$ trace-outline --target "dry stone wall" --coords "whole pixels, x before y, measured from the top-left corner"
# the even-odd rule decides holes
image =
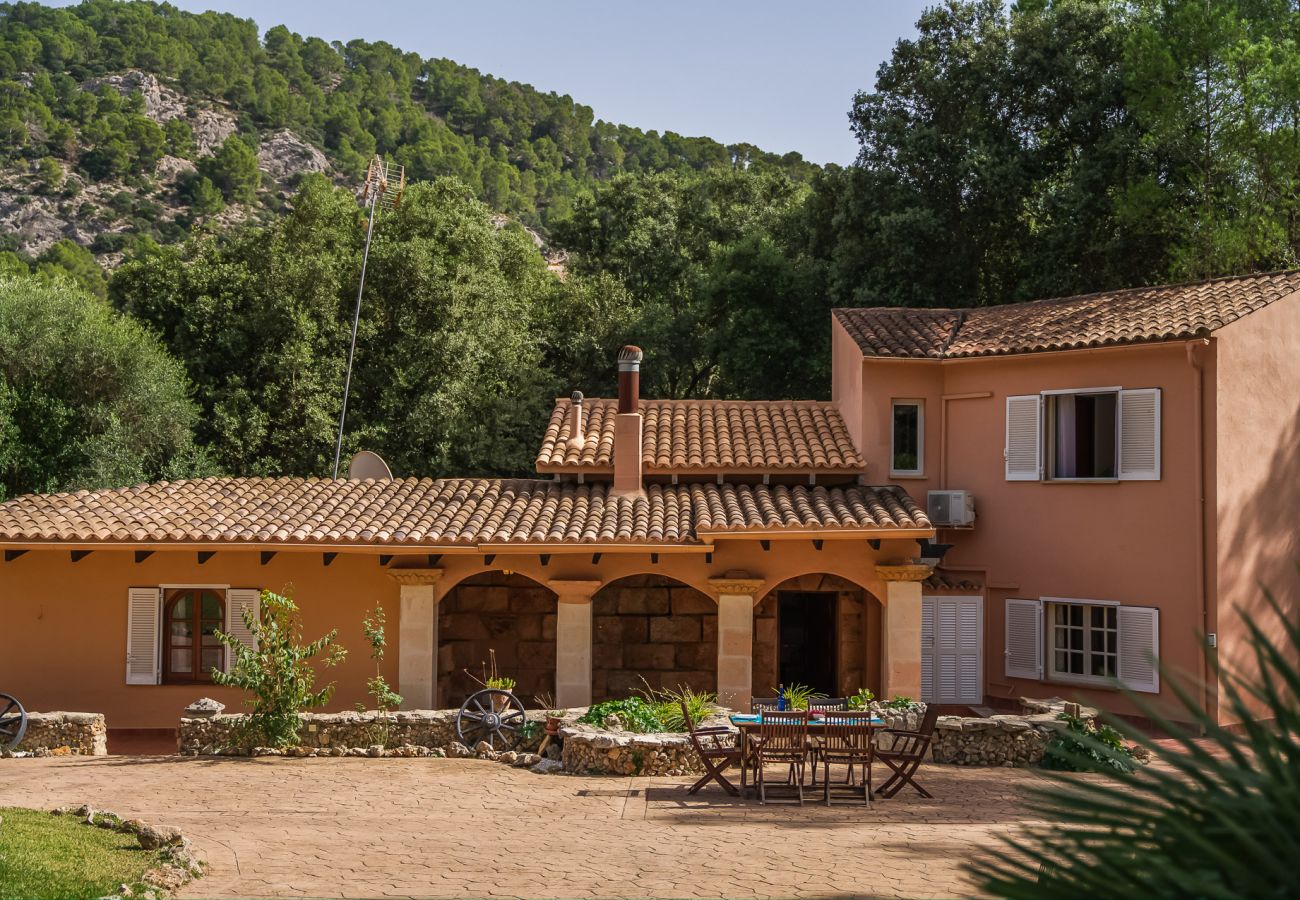
[[[988,718],[947,716],[938,718],[932,746],[933,758],[936,762],[972,766],[1006,766],[1021,767],[1040,764],[1048,744],[1066,726],[1057,717],[1068,710],[1086,721],[1095,719],[1098,713],[1095,709],[1067,703],[1059,698],[1044,700],[1020,698],[1025,713],[1021,715],[996,715]]]
[[[62,754],[100,756],[107,754],[107,734],[104,714],[95,713],[52,711],[50,712],[29,712],[26,732],[23,740],[16,749],[15,753],[37,755]]]

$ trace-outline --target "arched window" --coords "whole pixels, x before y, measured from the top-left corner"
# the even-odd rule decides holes
[[[216,637],[216,630],[225,628],[224,618],[225,600],[223,591],[211,589],[185,588],[167,591],[164,610],[163,651],[163,683],[211,682],[211,669],[223,667],[224,648]]]

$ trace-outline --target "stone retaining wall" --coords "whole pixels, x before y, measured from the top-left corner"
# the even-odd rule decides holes
[[[638,734],[608,731],[584,725],[576,725],[560,729],[563,740],[562,763],[564,772],[576,774],[603,774],[624,776],[697,774],[704,772],[686,735],[673,733],[657,734]]]
[[[973,766],[1026,766],[1040,763],[1048,744],[1066,725],[1057,717],[1067,710],[1085,720],[1095,719],[1098,713],[1095,709],[1069,704],[1058,698],[1043,700],[1022,698],[1021,703],[1026,712],[1021,715],[996,715],[988,718],[947,716],[938,718],[932,746],[934,762]]]
[[[107,754],[105,718],[103,714],[95,713],[52,711],[52,712],[29,712],[26,733],[16,752],[38,755],[59,754],[102,756]]]
[[[382,724],[376,712],[303,713],[299,748],[307,752],[289,755],[346,755],[358,749],[366,753],[380,742]],[[455,729],[456,710],[414,710],[389,713],[388,734],[384,746],[407,752],[395,752],[389,755],[424,755],[419,749],[447,749],[457,740]],[[202,715],[192,706],[180,720],[179,737],[179,752],[186,755],[204,755],[217,754],[240,755],[254,749],[243,742],[231,749],[232,742],[246,718],[243,714],[223,715],[218,709],[215,715]],[[541,742],[545,713],[529,711],[528,720],[537,722],[536,734],[515,750],[535,751]]]

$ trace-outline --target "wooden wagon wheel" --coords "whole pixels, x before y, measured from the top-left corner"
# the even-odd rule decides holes
[[[498,689],[484,689],[470,696],[461,707],[456,718],[456,732],[461,742],[471,749],[482,741],[487,741],[492,750],[503,750],[512,747],[518,742],[526,717],[523,705],[513,693]]]
[[[15,698],[7,694],[0,693],[0,749],[13,750],[17,748],[24,736],[27,725],[27,714],[21,703]]]

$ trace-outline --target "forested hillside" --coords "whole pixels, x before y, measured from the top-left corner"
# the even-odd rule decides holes
[[[492,208],[541,230],[567,215],[578,193],[620,173],[695,171],[740,165],[805,177],[814,169],[794,153],[778,156],[748,145],[726,146],[710,139],[635,129],[594,119],[592,110],[566,95],[548,94],[442,59],[427,59],[381,42],[328,43],[275,26],[259,37],[258,24],[223,13],[190,14],[165,4],[90,0],[75,7],[52,9],[31,3],[0,4],[0,225],[10,232],[9,247],[35,257],[63,238],[88,248],[112,265],[144,237],[163,244],[182,240],[205,221],[219,229],[248,218],[267,220],[305,172],[321,172],[349,184],[360,179],[372,154],[381,152],[403,166],[412,181],[453,175]]]
[[[406,165],[413,182],[399,209],[381,216],[370,263],[345,451],[376,449],[402,474],[528,474],[552,396],[612,390],[614,353],[624,341],[644,346],[643,393],[660,397],[818,398],[829,394],[829,312],[835,305],[971,306],[1297,266],[1300,251],[1300,11],[1284,0],[950,0],[929,10],[845,109],[861,150],[853,166],[815,168],[793,157],[597,123],[575,102],[375,44],[331,45],[217,14],[189,15],[164,6],[94,0],[70,10],[0,5],[0,238],[16,249],[44,234],[39,253],[0,252],[0,493],[96,486],[197,473],[327,475],[364,234],[354,191],[367,154],[377,150]],[[80,317],[81,326],[51,334],[47,308]],[[568,254],[560,278],[551,253]]]

